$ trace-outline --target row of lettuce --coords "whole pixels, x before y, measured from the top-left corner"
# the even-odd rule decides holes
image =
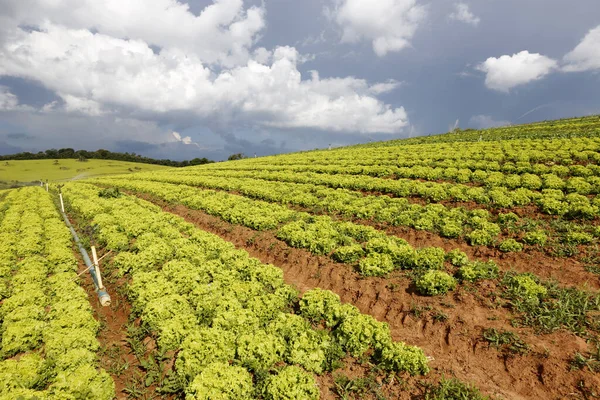
[[[238,193],[246,197],[277,203],[301,207],[313,212],[323,212],[348,218],[370,220],[392,226],[403,226],[433,232],[448,238],[464,238],[479,244],[480,229],[489,232],[489,241],[495,240],[500,232],[500,226],[494,222],[499,220],[488,211],[483,209],[469,210],[463,207],[447,207],[441,204],[422,205],[413,203],[404,198],[394,198],[387,196],[362,195],[361,193],[343,189],[334,189],[306,183],[291,183],[259,180],[250,178],[241,178],[217,176],[205,176],[192,173],[170,174],[134,175],[130,178],[139,181],[152,181],[179,184]]]
[[[98,368],[97,353],[99,346],[96,336],[100,324],[94,319],[87,295],[78,283],[77,264],[72,251],[71,235],[58,213],[49,194],[39,188],[35,187],[9,191],[1,205],[0,238],[0,318],[1,322],[0,369],[0,399],[46,399],[73,400],[77,399],[110,400],[115,396],[114,381],[104,370]]]
[[[551,282],[545,282],[533,274],[518,274],[509,271],[501,272],[494,261],[470,260],[465,253],[457,249],[448,252],[436,247],[413,248],[400,238],[386,235],[371,227],[333,220],[326,216],[316,217],[300,213],[297,220],[292,221],[282,220],[276,235],[293,247],[304,248],[315,254],[328,255],[336,261],[355,266],[364,276],[381,276],[398,269],[405,270],[414,281],[414,287],[419,294],[430,296],[443,295],[457,288],[459,284],[468,286],[483,280],[492,280],[499,289],[500,296],[508,300],[510,307],[525,325],[532,325],[541,330],[548,331],[564,327],[583,335],[588,329],[600,331],[600,318],[593,319],[600,307],[600,295],[572,288],[561,287]],[[102,179],[118,187],[151,194],[155,198],[159,198],[178,204],[184,204],[191,208],[208,210],[215,215],[234,223],[238,217],[245,216],[247,222],[255,215],[262,221],[267,214],[278,214],[280,206],[258,202],[225,193],[155,182],[123,181],[116,179]],[[117,246],[127,243],[127,237],[110,235],[105,238],[106,242]],[[513,241],[504,243],[512,247],[520,244]],[[97,189],[102,193],[108,189]],[[269,213],[269,206],[274,208]]]
[[[469,260],[466,254],[457,249],[445,253],[441,248],[431,247],[415,249],[399,238],[382,234],[371,227],[334,221],[327,217],[306,217],[283,224],[275,234],[294,247],[305,248],[316,254],[328,254],[337,261],[356,266],[362,274],[379,276],[396,269],[404,269],[413,280],[418,293],[429,296],[442,295],[456,288],[459,284],[468,286],[482,280],[492,280],[499,289],[498,294],[509,301],[508,305],[515,313],[517,320],[544,331],[551,331],[563,327],[584,335],[587,330],[598,331],[600,327],[600,319],[593,316],[600,308],[600,295],[572,288],[561,287],[552,282],[545,282],[531,273],[519,274],[512,272],[501,272],[493,261]],[[184,186],[131,181],[123,186],[177,203],[190,204],[200,200],[215,207],[221,203],[222,210],[251,216],[260,212],[260,208],[253,208],[248,199],[219,192],[204,191]]]
[[[421,349],[393,341],[388,325],[360,312],[356,307],[341,303],[338,296],[328,290],[312,289],[299,298],[297,291],[284,283],[282,269],[264,264],[216,236],[200,230],[176,216],[161,211],[159,207],[137,198],[123,195],[105,198],[98,195],[102,192],[97,186],[78,183],[66,185],[63,190],[70,212],[94,226],[96,240],[117,254],[112,261],[115,268],[129,279],[128,295],[132,303],[132,312],[141,317],[141,322],[155,337],[160,350],[176,350],[174,369],[189,399],[227,398],[246,399],[258,397],[268,399],[318,399],[319,391],[314,375],[334,369],[346,355],[368,358],[385,370],[423,374],[428,372],[427,359]]]
[[[549,173],[553,171],[553,166],[564,166],[569,168],[578,165],[592,167],[600,161],[600,141],[597,136],[592,138],[582,138],[562,139],[494,141],[456,145],[452,143],[442,144],[412,144],[400,142],[390,147],[385,141],[373,147],[348,147],[339,149],[256,158],[233,163],[217,164],[207,167],[211,169],[235,168],[252,165],[258,168],[269,166],[280,166],[291,167],[307,165],[315,165],[321,167],[329,165],[336,167],[346,166],[353,167],[359,166],[382,167],[402,167],[421,166],[492,171],[500,171],[508,173]],[[556,173],[560,175],[566,170],[558,168]]]
[[[256,229],[272,229],[291,219],[302,219],[305,214],[288,210],[276,204],[267,205],[262,201],[300,207],[314,214],[328,213],[345,219],[374,221],[384,227],[399,226],[432,232],[446,238],[460,238],[475,246],[496,246],[502,251],[521,251],[525,245],[544,246],[549,239],[551,244],[560,241],[574,245],[596,243],[600,230],[591,224],[570,222],[568,232],[555,232],[548,229],[548,222],[527,220],[511,212],[494,214],[484,209],[468,209],[464,207],[450,207],[439,204],[422,205],[411,203],[406,199],[386,196],[366,196],[349,190],[325,188],[318,185],[265,181],[248,178],[214,177],[187,173],[165,173],[131,175],[127,180],[116,178],[103,178],[93,181],[100,183],[151,193],[169,201],[178,200],[189,207],[201,210],[229,221]],[[259,200],[253,200],[234,195],[207,190],[198,190],[187,185],[228,191]]]
[[[470,160],[459,163],[437,163],[433,166],[427,165],[420,165],[412,160],[398,161],[398,166],[379,165],[373,166],[363,166],[355,163],[322,165],[316,164],[297,164],[289,166],[274,165],[236,164],[230,165],[224,164],[209,169],[216,171],[239,171],[256,170],[274,172],[312,173],[352,175],[362,175],[395,179],[403,178],[414,179],[421,179],[429,181],[445,181],[461,183],[471,183],[488,187],[506,187],[510,189],[525,188],[533,190],[550,189],[557,189],[580,192],[587,188],[587,193],[597,193],[600,173],[600,166],[593,164],[584,165],[576,164],[568,166],[560,165],[532,164],[526,162],[499,164],[495,162]]]
[[[292,247],[306,249],[314,254],[328,256],[337,262],[353,265],[363,276],[384,276],[395,270],[408,269],[421,271],[438,270],[437,275],[444,274],[443,270],[446,262],[452,264],[451,258],[456,259],[455,252],[447,253],[440,247],[425,247],[416,249],[403,239],[387,234],[372,227],[351,222],[337,221],[326,215],[316,216],[303,212],[294,211],[279,205],[218,191],[197,189],[189,186],[148,181],[102,178],[93,181],[119,188],[149,194],[156,198],[205,212],[231,223],[245,226],[255,230],[276,230],[275,235]],[[465,254],[461,252],[460,261],[453,261],[455,266],[467,268],[467,264],[472,265]]]
[[[472,202],[478,204],[477,208],[486,207],[507,208],[520,207],[532,205],[536,206],[538,212],[573,219],[592,219],[598,216],[600,209],[600,198],[589,195],[598,191],[600,185],[593,186],[586,182],[584,178],[570,178],[574,186],[568,190],[554,189],[533,190],[521,187],[513,190],[503,186],[495,187],[471,186],[462,184],[442,182],[429,182],[407,179],[398,180],[378,178],[363,175],[331,174],[291,172],[275,172],[255,170],[237,171],[190,168],[171,172],[171,175],[189,177],[209,176],[227,178],[249,178],[270,181],[307,184],[365,192],[374,192],[378,194],[386,194],[401,198],[413,198],[435,203],[444,202]],[[140,178],[152,179],[152,176],[165,176],[151,173],[140,174]]]

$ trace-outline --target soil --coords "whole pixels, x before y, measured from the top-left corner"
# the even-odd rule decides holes
[[[515,253],[504,253],[495,248],[486,246],[471,246],[462,239],[448,239],[433,233],[402,226],[392,226],[386,223],[380,223],[369,220],[342,217],[334,214],[328,214],[324,212],[317,213],[308,208],[288,205],[290,209],[307,213],[328,215],[335,219],[371,226],[388,234],[400,237],[416,248],[434,246],[442,248],[447,252],[454,249],[459,249],[464,252],[472,259],[493,259],[505,271],[513,270],[519,272],[528,272],[533,273],[543,278],[557,281],[564,286],[573,286],[596,289],[600,289],[600,275],[585,270],[585,264],[576,257],[552,257],[547,249],[538,247],[526,246],[523,252]],[[528,206],[515,209],[494,209],[495,213],[512,211],[521,216],[534,217],[538,220],[550,221],[553,217],[536,213],[537,206]],[[473,202],[460,203],[460,206],[470,209],[482,207]],[[579,245],[580,258],[587,255],[588,246]],[[242,196],[244,194],[235,191],[224,191],[231,194]],[[515,235],[501,235],[497,238],[502,240]],[[380,193],[373,193],[377,195],[384,195]],[[209,190],[222,191],[218,189]]]
[[[563,330],[551,334],[537,335],[529,328],[514,328],[511,324],[512,314],[495,295],[496,288],[493,282],[485,282],[475,287],[466,286],[447,296],[425,298],[416,294],[409,280],[397,272],[386,278],[363,278],[346,265],[335,263],[329,257],[311,255],[308,251],[292,248],[276,238],[272,232],[257,232],[245,227],[233,225],[199,211],[189,209],[181,205],[172,205],[143,194],[137,195],[161,206],[163,210],[180,216],[201,229],[216,234],[265,263],[272,263],[283,270],[286,282],[295,286],[302,292],[315,287],[332,290],[340,296],[342,301],[354,304],[363,312],[389,324],[394,338],[422,348],[431,359],[431,373],[424,377],[402,377],[404,384],[383,384],[384,394],[391,398],[410,399],[421,398],[424,384],[437,382],[441,377],[454,377],[477,386],[485,393],[507,399],[588,399],[593,388],[600,388],[600,376],[586,369],[570,371],[570,362],[577,351],[585,355],[589,349],[585,339]],[[538,254],[532,254],[528,261],[522,261],[523,255],[512,255],[498,258],[501,265],[543,274],[546,267],[561,280],[583,283],[588,279],[577,276],[576,266],[567,264],[568,272],[561,272],[561,268],[553,266],[553,260],[540,258]],[[531,348],[526,355],[508,355],[487,344],[482,338],[482,331],[487,328],[516,332]],[[417,245],[439,245],[445,248],[451,248],[453,244],[436,242],[435,235],[422,232],[409,234],[398,232],[398,235]],[[333,378],[330,374],[319,377],[323,398],[339,398],[332,392]],[[364,377],[361,365],[351,364],[339,372]],[[458,247],[467,251],[467,245]]]
[[[135,372],[139,366],[139,362],[127,344],[127,336],[126,327],[129,321],[129,316],[131,307],[129,303],[116,288],[125,282],[109,283],[105,276],[104,285],[111,298],[111,306],[104,307],[100,304],[90,273],[85,272],[81,276],[81,282],[88,295],[96,319],[102,323],[98,336],[101,348],[100,357],[100,366],[110,373],[115,382],[115,389],[119,400],[128,398],[124,390],[133,379]],[[78,251],[79,271],[83,271],[87,268]],[[129,366],[118,374],[113,371],[122,369],[125,364]]]
[[[483,246],[471,246],[463,240],[443,238],[433,233],[402,227],[392,227],[365,220],[360,220],[356,223],[373,226],[389,234],[400,237],[408,242],[414,247],[436,246],[442,248],[447,252],[457,248],[466,253],[470,259],[478,259],[482,260],[493,259],[503,271],[514,270],[518,272],[530,272],[546,279],[555,280],[564,286],[573,286],[596,289],[600,289],[600,276],[585,270],[583,263],[573,258],[559,257],[551,257],[544,251],[538,250],[532,247],[527,247],[521,252],[504,253],[495,248]]]
[[[145,398],[153,398],[172,399],[174,396],[161,396],[155,393],[156,386],[144,387],[143,382],[143,369],[139,360],[134,353],[128,343],[127,325],[131,322],[131,304],[121,289],[128,283],[126,278],[113,278],[111,269],[109,267],[101,270],[103,283],[111,298],[111,306],[102,306],[99,301],[92,278],[88,272],[81,273],[81,285],[87,292],[90,304],[93,309],[94,316],[101,324],[97,339],[100,344],[100,366],[110,374],[114,381],[117,400],[124,400],[141,397],[128,393],[127,389],[137,384],[143,388]],[[87,268],[78,250],[74,248],[74,253],[78,261],[78,273],[83,272]],[[150,354],[154,348],[154,343],[151,338],[147,338],[143,341],[146,346],[146,354]],[[69,218],[73,226],[81,237],[83,230],[77,224],[76,220]],[[109,253],[99,265],[108,266],[112,257]],[[139,326],[139,320],[133,320],[134,324]],[[104,254],[99,253],[97,257],[101,258]]]

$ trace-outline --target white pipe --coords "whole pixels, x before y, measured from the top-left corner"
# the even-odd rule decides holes
[[[66,224],[70,231],[79,249],[85,263],[88,268],[94,284],[101,306],[110,306],[111,302],[110,296],[104,288],[100,289],[97,277],[96,270],[87,252],[83,246],[77,234],[72,226],[69,221],[65,213],[61,213],[64,219]]]
[[[48,183],[46,183],[46,190],[48,193],[49,190]]]
[[[99,289],[104,289],[101,276],[99,265],[99,262],[96,251],[95,246],[91,246],[91,249],[95,268],[98,282]]]
[[[92,253],[95,266],[95,272],[98,283],[99,289],[99,291],[105,291],[105,289],[102,282],[101,274],[99,264],[99,259],[98,259],[96,251],[95,246],[91,246]],[[110,306],[111,302],[111,298],[107,295],[105,296],[100,296],[99,299],[102,306]]]
[[[61,209],[63,213],[65,212],[63,199],[62,194],[63,193],[59,193],[59,196],[61,205]]]

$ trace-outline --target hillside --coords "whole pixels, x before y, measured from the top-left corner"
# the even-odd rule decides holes
[[[87,177],[111,175],[126,174],[136,172],[157,170],[168,168],[164,166],[121,161],[91,159],[83,162],[73,159],[62,159],[58,160],[6,160],[0,161],[0,188],[9,186],[16,183],[39,182],[40,180],[52,182],[79,179]]]
[[[600,366],[596,345],[600,327],[599,273],[600,197],[600,118],[595,116],[476,131],[472,130],[432,136],[340,148],[249,159],[180,169],[166,173],[156,171],[131,175],[127,180],[115,178],[94,180],[90,183],[120,188],[145,199],[230,242],[264,262],[270,262],[283,269],[286,281],[304,291],[317,286],[332,291],[365,313],[389,324],[393,338],[421,347],[432,358],[427,383],[451,375],[480,388],[486,393],[509,398],[558,398],[600,386],[599,378],[589,371]],[[418,393],[419,384],[414,382],[413,393]]]
[[[99,307],[91,279],[84,274],[83,282],[101,325],[98,332],[100,374],[88,380],[98,393],[126,398],[134,387],[138,397],[153,397],[159,393],[198,399],[208,393],[247,399],[424,399],[590,399],[597,395],[600,384],[600,136],[600,118],[589,117],[478,131],[473,131],[173,169],[145,171],[124,176],[103,176],[68,182],[61,187],[66,212],[84,242],[97,247],[107,292],[114,298],[110,308]],[[55,184],[48,193],[36,187],[0,193],[0,234],[15,244],[2,249],[0,261],[26,254],[31,260],[16,275],[4,274],[0,287],[24,286],[26,298],[43,295],[35,285],[51,285],[58,279],[36,270],[41,255],[49,253],[47,270],[59,272],[63,265],[52,260],[68,259],[67,242],[45,249],[40,238],[69,235],[43,223],[53,212],[49,205],[57,196]],[[45,308],[33,309],[18,292],[7,292],[4,329],[24,331],[2,343],[2,353],[9,357],[21,352],[34,359],[43,342],[27,340],[27,326],[46,328],[39,321],[61,317],[62,331],[85,328],[89,343],[75,344],[96,353],[93,325],[82,327],[68,319],[81,312],[62,305],[45,316]],[[55,375],[45,373],[50,386],[35,386],[41,393],[79,393],[76,385],[52,383]],[[6,359],[6,368],[19,368],[21,363]],[[96,357],[87,357],[88,370],[96,365]],[[18,306],[29,319],[22,322]]]

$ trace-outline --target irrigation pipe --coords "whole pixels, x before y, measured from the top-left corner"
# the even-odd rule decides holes
[[[111,304],[111,300],[110,296],[107,292],[102,283],[99,269],[96,268],[96,264],[92,263],[88,254],[80,240],[76,232],[69,221],[67,216],[64,211],[64,204],[62,200],[62,194],[60,194],[61,206],[61,213],[77,245],[94,283],[95,289],[98,295],[101,306],[108,306]],[[95,256],[95,248],[92,248],[94,253]]]

